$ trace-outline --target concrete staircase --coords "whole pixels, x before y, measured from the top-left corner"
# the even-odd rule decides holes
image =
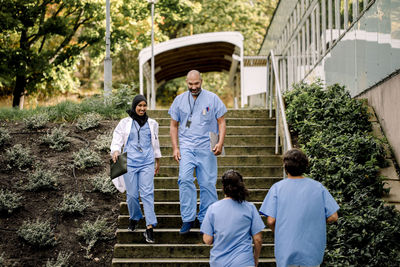
[[[181,224],[179,205],[179,194],[177,182],[178,176],[178,164],[173,160],[169,129],[170,119],[166,110],[148,111],[149,116],[157,120],[160,126],[159,135],[162,154],[160,173],[155,179],[155,209],[158,220],[158,226],[154,231],[156,243],[151,245],[146,243],[143,236],[145,226],[144,220],[140,221],[139,230],[132,232],[127,230],[129,216],[126,202],[120,203],[120,215],[118,219],[117,242],[114,248],[113,266],[208,266],[210,246],[203,244],[201,235],[198,228],[193,229],[188,235],[182,236],[178,234]],[[250,192],[249,200],[259,208],[271,185],[281,179],[283,172],[281,161],[281,155],[274,155],[275,119],[269,119],[267,110],[256,110],[244,109],[242,110],[229,110],[226,115],[227,123],[227,133],[225,141],[226,156],[218,158],[218,172],[217,189],[220,200],[223,196],[222,192],[221,177],[222,173],[229,169],[234,169],[240,172],[244,177],[246,186]],[[263,232],[263,245],[259,266],[275,266],[273,239],[273,233],[267,227]]]

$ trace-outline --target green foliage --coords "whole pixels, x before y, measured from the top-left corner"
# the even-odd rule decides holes
[[[69,133],[69,131],[67,130],[63,130],[61,125],[60,127],[56,127],[51,129],[51,132],[47,131],[46,135],[42,137],[42,141],[46,144],[48,144],[50,148],[55,150],[57,151],[61,151],[69,147],[70,144],[67,137]]]
[[[103,174],[96,175],[91,181],[93,187],[93,191],[101,192],[102,193],[107,194],[111,194],[109,195],[116,193],[117,191],[110,178],[108,173],[101,173]]]
[[[320,82],[308,85],[302,83],[295,85],[293,90],[285,94],[285,100],[293,107],[287,115],[287,119],[291,122],[292,127],[298,132],[301,144],[309,141],[313,133],[324,130],[328,132],[334,132],[341,134],[360,132],[367,132],[371,130],[371,125],[368,120],[368,115],[366,107],[361,102],[353,100],[350,96],[349,92],[342,86],[336,84],[324,91]],[[359,123],[354,123],[356,121]]]
[[[381,198],[384,192],[382,178],[378,174],[379,167],[384,166],[385,162],[385,153],[382,140],[370,136],[371,124],[368,120],[367,110],[359,100],[352,99],[344,87],[337,85],[330,86],[324,91],[321,84],[317,82],[310,85],[304,84],[297,84],[291,92],[286,93],[285,98],[287,105],[287,117],[293,134],[298,136],[299,143],[310,159],[309,176],[323,183],[332,194],[340,206],[338,222],[327,227],[327,233],[328,239],[324,262],[325,266],[398,266],[400,262],[400,215],[393,207],[385,206]]]
[[[6,129],[2,127],[0,127],[0,147],[7,143],[10,139],[9,131]]]
[[[109,227],[107,225],[106,219],[103,219],[97,218],[95,222],[93,222],[87,221],[83,223],[82,228],[78,229],[77,231],[77,235],[84,240],[87,247],[85,247],[86,251],[86,257],[89,258],[91,257],[90,252],[93,247],[97,241],[103,240],[107,240],[107,235],[109,235],[112,233],[112,229]]]
[[[23,119],[28,129],[34,129],[32,130],[44,128],[45,126],[49,121],[49,116],[48,114],[44,112],[45,113],[38,113],[31,116]]]
[[[38,167],[35,172],[31,174],[28,176],[28,180],[25,186],[24,187],[25,190],[31,191],[35,191],[51,189],[56,189],[57,183],[57,176],[50,170],[46,170],[41,167]]]
[[[112,101],[112,105],[117,109],[126,110],[131,108],[132,101],[134,97],[138,94],[138,90],[137,86],[133,83],[130,84],[132,85],[122,84],[118,87],[119,88],[113,90]]]
[[[54,233],[51,227],[50,222],[46,221],[41,222],[38,218],[35,222],[29,220],[24,222],[17,232],[18,236],[32,246],[41,248],[46,247],[51,247],[57,244]]]
[[[0,190],[0,213],[4,212],[11,213],[15,210],[22,206],[22,198],[20,194],[16,193],[14,193],[6,189],[5,190],[1,189]]]
[[[100,114],[93,112],[91,112],[78,117],[76,125],[78,129],[83,130],[85,130],[95,128],[99,126],[102,118]]]
[[[57,207],[56,206],[56,210],[64,214],[78,214],[82,215],[85,209],[93,205],[92,201],[86,201],[81,193],[73,194],[75,193],[66,193],[68,194],[64,194],[62,203]]]
[[[25,148],[20,144],[16,144],[11,148],[7,150],[6,151],[6,163],[7,169],[12,169],[16,168],[21,171],[25,171],[26,169],[31,167],[33,163],[33,159],[31,155],[31,152],[29,148]]]
[[[57,74],[72,66],[83,50],[90,46],[94,47],[103,40],[105,30],[103,25],[104,13],[104,3],[100,1],[62,1],[54,0],[34,2],[21,0],[2,0],[0,7],[0,26],[2,30],[0,34],[0,79],[7,86],[14,88],[13,106],[17,106],[24,91],[28,94],[36,92],[42,83],[49,83],[58,78]],[[45,90],[53,88],[51,86]]]
[[[112,132],[107,132],[107,133],[100,135],[98,135],[94,141],[96,149],[103,152],[110,152],[110,148],[112,139]]]
[[[74,161],[74,166],[80,169],[83,169],[96,166],[100,166],[102,162],[100,157],[97,152],[94,151],[87,148],[82,148],[77,152],[73,153]]]
[[[72,252],[68,252],[60,251],[58,254],[57,259],[55,260],[50,260],[50,259],[46,262],[46,266],[44,267],[66,267],[70,266],[69,261],[70,256],[71,258]]]

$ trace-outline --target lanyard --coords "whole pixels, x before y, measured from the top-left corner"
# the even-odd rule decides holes
[[[196,99],[194,99],[193,109],[191,105],[190,98],[191,94],[189,90],[188,97],[188,101],[190,109],[190,114],[189,119],[191,119],[193,111],[194,111],[195,103],[196,105],[196,100],[197,100],[201,93],[201,90],[200,92]]]
[[[138,127],[137,129],[136,123],[134,120],[133,123],[137,131],[138,139],[138,149],[141,153],[142,152],[142,148],[140,146],[140,131],[142,127],[141,125],[138,130]]]

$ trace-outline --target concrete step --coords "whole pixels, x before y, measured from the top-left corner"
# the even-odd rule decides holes
[[[262,165],[278,165],[282,164],[282,157],[279,155],[246,155],[242,156],[236,155],[226,155],[217,157],[218,166],[222,166],[243,165],[247,166]],[[177,163],[172,156],[163,156],[161,159],[162,166],[171,166],[177,165]]]
[[[179,228],[171,229],[162,229],[154,228],[154,236],[156,244],[202,244],[202,234],[198,228],[191,229],[190,233],[183,235],[179,234]],[[146,244],[143,234],[146,230],[144,229],[138,229],[134,232],[126,229],[117,229],[116,234],[118,244]],[[273,243],[273,233],[269,230],[263,230],[263,243]],[[177,226],[178,227],[182,226],[180,222]]]
[[[211,246],[203,244],[116,244],[114,247],[114,257],[119,258],[171,258],[203,258],[207,259],[209,258]],[[261,251],[261,257],[270,258],[274,257],[274,246],[271,244],[263,244]]]
[[[180,215],[180,204],[178,201],[170,202],[163,202],[155,201],[154,206],[155,212],[157,216],[160,215]],[[128,211],[127,204],[126,202],[120,202],[120,215],[129,215]],[[259,209],[262,203],[263,202],[253,202],[257,209]]]
[[[269,119],[271,118],[264,117],[266,118],[260,118],[251,117],[247,118],[227,118],[226,121],[226,125],[229,126],[275,126],[275,118]],[[165,117],[161,118],[157,118],[156,121],[158,122],[159,126],[169,126],[170,124],[170,117]]]
[[[269,145],[271,146],[275,144],[275,136],[271,135],[225,135],[224,145],[228,146],[231,145],[246,145],[250,146],[255,145]],[[159,135],[159,138],[160,144],[166,145],[170,145],[171,143],[171,139],[169,135]]]
[[[225,150],[225,154],[228,155],[271,155],[275,154],[275,144],[271,145],[264,145],[260,144],[249,146],[251,145],[228,145],[224,144]],[[165,144],[160,144],[161,146],[161,152],[163,156],[171,156],[172,154],[172,147],[169,142],[169,145]],[[280,154],[281,150],[281,147],[279,147],[278,151]]]
[[[180,215],[157,215],[157,218],[158,224],[156,229],[169,229],[180,228],[182,224],[182,220]],[[118,229],[123,229],[121,230],[127,229],[129,220],[129,215],[119,215],[118,218]],[[145,219],[140,219],[138,225],[139,229],[144,229],[145,227]],[[267,221],[265,216],[260,216],[263,220],[265,225],[267,225]]]
[[[233,165],[229,166],[218,166],[218,177],[221,177],[224,172],[228,170],[233,169],[239,172],[242,176],[263,177],[261,176],[270,177],[282,177],[283,173],[283,167],[280,165],[276,165],[254,166],[240,166]],[[177,166],[161,166],[158,176],[173,177],[178,176],[179,171]]]
[[[281,177],[243,177],[246,188],[251,189],[266,189],[270,188],[273,184],[281,180],[282,178],[282,174],[284,173],[281,173]],[[178,177],[155,177],[154,179],[154,183],[155,189],[177,189],[178,187]],[[220,178],[217,181],[216,188],[222,188],[222,182]],[[196,184],[198,189],[197,180],[195,180],[195,184]]]
[[[204,258],[200,259],[171,258],[161,258],[157,259],[147,258],[114,258],[112,262],[112,267],[150,267],[154,266],[173,267],[209,267],[209,259]],[[275,267],[277,262],[272,258],[260,258],[258,266],[261,267]]]
[[[228,109],[227,113],[225,115],[226,118],[246,118],[253,117],[262,118],[269,117],[269,110],[265,109]],[[148,116],[155,119],[158,118],[169,118],[168,109],[161,109],[159,110],[147,110],[147,112]],[[272,116],[275,116],[275,112],[274,109],[272,112]]]
[[[275,133],[275,126],[227,126],[226,133],[228,135],[274,135]],[[159,129],[159,135],[169,135],[170,129],[169,125],[167,126],[160,126]]]
[[[179,201],[179,189],[155,189],[154,192],[154,197],[155,201]],[[268,192],[268,189],[248,189],[249,193],[249,200],[254,201],[263,201],[265,197]],[[218,197],[220,199],[224,198],[223,190],[221,189],[217,189]],[[198,194],[199,196],[199,189],[197,189]]]

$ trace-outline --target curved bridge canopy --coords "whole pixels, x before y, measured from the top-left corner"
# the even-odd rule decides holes
[[[188,36],[174,39],[154,45],[154,60],[155,78],[154,76],[155,89],[170,80],[185,76],[190,70],[195,69],[203,73],[227,71],[231,75],[235,76],[238,66],[238,62],[243,62],[243,36],[238,32],[213,32]],[[139,54],[140,84],[140,93],[143,94],[143,75],[146,79],[147,97],[150,98],[151,66],[151,57],[152,55],[151,46],[143,49]],[[155,93],[151,97],[151,103],[155,103]],[[233,77],[228,80],[233,80]]]

